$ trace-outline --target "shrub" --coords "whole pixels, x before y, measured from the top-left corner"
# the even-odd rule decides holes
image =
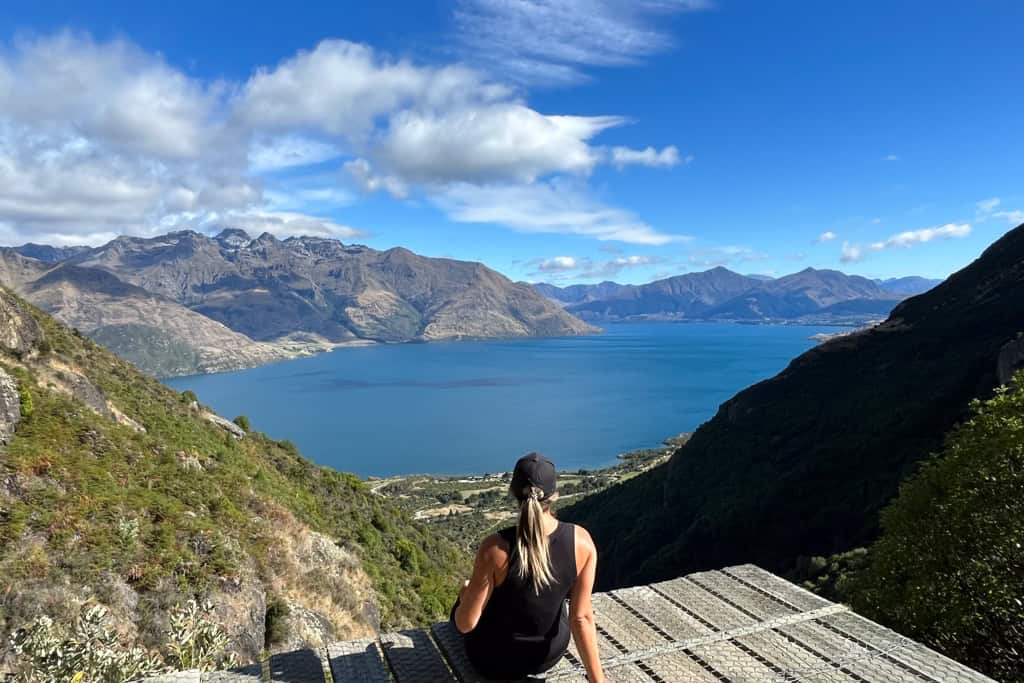
[[[224,628],[208,619],[213,606],[190,601],[171,611],[167,634],[169,656],[165,659],[158,654],[124,642],[109,622],[109,611],[101,605],[93,605],[79,615],[71,629],[61,628],[48,616],[37,617],[28,627],[16,631],[12,637],[12,647],[19,659],[16,680],[26,683],[50,683],[54,681],[73,681],[77,683],[119,683],[176,669],[196,669],[209,670],[236,665],[234,655],[225,656],[228,639]]]
[[[196,394],[191,390],[186,390],[181,393],[181,401],[186,404],[198,403],[198,398]]]
[[[18,385],[19,396],[21,413],[23,417],[30,417],[34,411],[34,404],[32,395],[30,389],[25,381],[21,381]]]
[[[16,679],[28,683],[48,683],[54,681],[78,681],[82,683],[95,683],[118,682],[151,675],[162,672],[165,668],[160,658],[139,647],[129,647],[120,642],[118,634],[108,623],[108,612],[103,606],[94,605],[81,614],[69,632],[56,626],[48,616],[38,617],[27,628],[17,631],[12,638],[13,651],[19,656],[21,668]]]
[[[192,669],[211,670],[223,667],[233,667],[236,662],[233,654],[228,656],[224,654],[229,643],[229,639],[225,629],[208,618],[214,607],[209,603],[200,604],[191,599],[185,606],[176,609],[170,614],[168,635],[169,639],[168,648],[170,652],[169,663],[175,668],[181,670]]]
[[[883,534],[869,552],[867,568],[851,582],[850,592],[855,608],[1000,680],[1024,680],[1024,524],[1024,371],[1014,377],[1012,388],[1000,388],[989,402],[973,402],[971,419],[950,434],[942,451],[924,463],[919,472],[902,486],[898,496],[882,514]]]
[[[240,415],[233,419],[234,424],[235,424],[246,432],[249,432],[251,427],[250,422],[248,417],[244,415]]]

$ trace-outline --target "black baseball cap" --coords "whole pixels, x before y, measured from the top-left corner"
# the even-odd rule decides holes
[[[531,486],[542,489],[544,499],[551,497],[557,490],[556,470],[554,464],[540,453],[529,453],[518,460],[514,469],[511,484],[511,489],[514,496],[521,500],[526,496],[526,487]]]

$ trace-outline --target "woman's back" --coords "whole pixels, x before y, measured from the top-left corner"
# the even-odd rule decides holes
[[[520,575],[513,567],[517,559],[513,550],[516,546],[516,529],[512,527],[502,530],[498,534],[507,545],[510,558],[509,569],[502,583],[496,587],[481,616],[477,631],[486,633],[489,638],[518,640],[550,637],[558,627],[560,618],[564,615],[564,604],[576,579],[577,574],[574,524],[560,522],[549,536],[549,550],[553,579],[549,586],[537,590],[529,577]]]

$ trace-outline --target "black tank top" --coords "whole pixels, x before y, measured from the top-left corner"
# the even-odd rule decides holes
[[[564,650],[568,643],[568,631],[564,604],[576,580],[575,525],[559,521],[557,527],[549,536],[549,551],[553,579],[550,585],[536,593],[531,577],[519,577],[516,570],[518,558],[515,548],[516,529],[512,527],[501,530],[499,534],[508,545],[510,560],[507,575],[501,585],[495,588],[483,612],[476,628],[467,636],[467,651],[479,669],[497,669],[499,664],[522,666],[535,669],[552,656],[552,648]]]

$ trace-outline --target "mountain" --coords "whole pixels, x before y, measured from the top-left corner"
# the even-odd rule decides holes
[[[77,329],[149,373],[160,377],[237,369],[293,357],[321,349],[325,345],[307,344],[271,344],[258,342],[171,300],[120,280],[114,274],[98,269],[80,267],[69,263],[52,264],[21,256],[14,250],[0,249],[0,283],[13,289],[30,301],[66,324]]]
[[[941,283],[942,279],[931,279],[915,276],[893,278],[874,281],[885,290],[897,294],[907,296],[911,296],[926,292]]]
[[[827,555],[865,544],[878,534],[878,513],[923,458],[941,446],[943,435],[966,416],[971,400],[987,396],[1024,361],[1024,226],[1019,226],[990,247],[975,262],[926,293],[900,303],[883,324],[824,343],[797,357],[781,374],[744,390],[728,401],[663,466],[563,510],[563,518],[587,525],[600,547],[599,585],[603,588],[635,584],[707,568],[752,562],[777,572],[790,570],[797,556]]]
[[[213,238],[189,231],[172,233],[154,238],[119,237],[108,244],[70,259],[69,264],[105,270],[132,284],[177,302],[258,341],[276,341],[300,334],[337,342],[352,340],[397,341],[520,336],[554,336],[583,334],[595,331],[525,285],[516,284],[482,264],[419,256],[401,247],[381,252],[361,245],[345,245],[333,239],[294,237],[282,241],[267,233],[253,240],[241,230],[225,230]]]
[[[57,263],[86,252],[91,248],[87,246],[54,247],[54,246],[31,243],[27,243],[20,246],[11,248],[15,253],[47,263]]]
[[[538,290],[565,303],[567,311],[589,321],[605,321],[646,319],[663,320],[714,320],[752,322],[816,322],[861,323],[873,318],[884,317],[903,296],[885,289],[877,283],[862,277],[847,275],[837,271],[809,269],[779,278],[740,275],[721,266],[707,271],[676,276],[643,285],[606,287],[605,295],[595,292],[576,301],[570,300],[570,287],[553,293],[546,285]]]
[[[107,608],[118,638],[149,648],[166,649],[168,615],[191,599],[213,603],[213,619],[228,629],[231,650],[250,662],[266,647],[323,646],[327,640],[374,636],[379,628],[425,623],[442,617],[454,596],[454,577],[468,570],[468,560],[459,549],[351,475],[319,467],[301,457],[293,444],[242,429],[202,407],[189,392],[179,394],[5,290],[0,292],[0,671],[9,671],[11,633],[42,615],[69,626],[92,604]]]

